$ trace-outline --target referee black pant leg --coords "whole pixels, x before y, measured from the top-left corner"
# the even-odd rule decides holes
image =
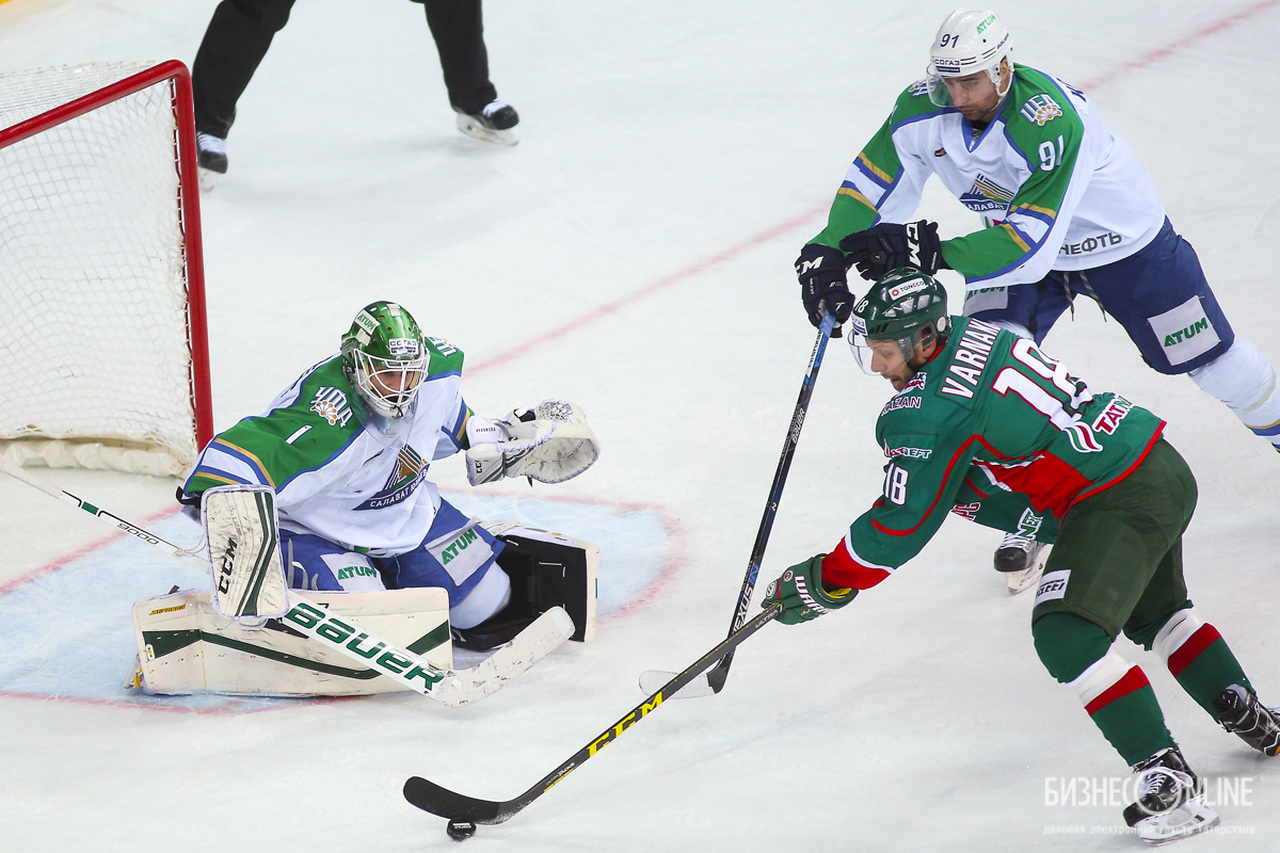
[[[274,35],[286,25],[294,0],[223,0],[215,9],[192,66],[192,76],[195,122],[198,131],[225,138],[236,116],[236,105],[270,46]]]

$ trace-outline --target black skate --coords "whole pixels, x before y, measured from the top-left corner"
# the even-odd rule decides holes
[[[1262,705],[1257,696],[1239,685],[1233,684],[1226,688],[1221,695],[1214,700],[1213,706],[1219,722],[1225,730],[1237,735],[1251,747],[1269,756],[1280,754],[1280,718],[1275,710]]]
[[[226,173],[228,165],[225,139],[209,134],[197,132],[198,175],[201,188],[205,190],[212,189],[216,182],[218,176]]]
[[[478,113],[468,114],[455,107],[458,113],[457,124],[459,130],[465,134],[483,140],[513,146],[519,143],[512,130],[519,123],[519,116],[514,108],[500,100],[495,100],[484,106]]]
[[[1151,845],[1162,845],[1210,829],[1220,821],[1219,815],[1204,802],[1200,781],[1190,769],[1177,748],[1168,748],[1132,766],[1136,774],[1137,802],[1127,807],[1123,814],[1126,824],[1136,829],[1140,840]]]
[[[1034,585],[1040,577],[1047,557],[1046,546],[1030,538],[1009,532],[1003,539],[994,556],[994,566],[997,571],[1004,573],[1010,594],[1016,594]]]

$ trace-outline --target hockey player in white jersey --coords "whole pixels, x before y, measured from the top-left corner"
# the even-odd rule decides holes
[[[580,410],[569,403],[553,399],[493,421],[473,414],[461,392],[462,352],[445,341],[423,335],[413,317],[397,303],[380,301],[362,308],[341,342],[341,353],[310,367],[261,414],[246,418],[215,437],[201,453],[179,493],[179,500],[194,513],[205,490],[225,484],[264,485],[274,489],[285,568],[292,588],[327,591],[361,591],[431,586],[447,589],[454,638],[473,648],[489,648],[507,640],[556,601],[528,601],[532,585],[522,582],[514,595],[510,572],[517,569],[514,548],[443,499],[427,475],[429,463],[465,450],[472,485],[514,475],[555,483],[580,474],[598,458],[598,445]]]
[[[993,12],[960,9],[948,16],[932,42],[925,78],[904,89],[882,127],[855,158],[832,205],[826,227],[805,246],[796,263],[805,310],[816,326],[824,306],[840,322],[847,319],[854,301],[845,276],[850,266],[871,281],[900,266],[914,266],[929,274],[948,267],[964,275],[968,292],[963,312],[1041,342],[1057,319],[1080,294],[1095,300],[1120,323],[1151,368],[1166,374],[1187,374],[1198,386],[1223,402],[1251,430],[1280,450],[1280,397],[1275,370],[1251,342],[1235,336],[1204,275],[1194,249],[1173,228],[1144,169],[1124,142],[1112,135],[1085,94],[1054,76],[1014,62],[1010,32]],[[982,228],[943,240],[934,221],[912,220],[928,177],[935,174],[958,200],[982,217]],[[997,552],[997,568],[1011,572],[1033,564],[1038,550],[1033,541],[1014,530]]]

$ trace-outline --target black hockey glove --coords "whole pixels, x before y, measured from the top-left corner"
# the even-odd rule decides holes
[[[875,281],[892,270],[902,267],[912,267],[931,275],[946,265],[942,258],[936,223],[925,220],[906,224],[881,223],[850,235],[840,242],[840,247],[865,279]]]
[[[839,325],[849,318],[854,301],[847,284],[846,273],[848,266],[842,251],[817,243],[810,243],[805,246],[794,264],[801,287],[803,305],[811,323],[816,327],[821,324],[823,308],[832,315],[835,321],[832,337],[840,337]]]

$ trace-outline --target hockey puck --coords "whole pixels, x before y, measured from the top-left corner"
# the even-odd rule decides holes
[[[447,826],[447,833],[450,838],[456,841],[463,841],[473,836],[476,831],[476,823],[466,820],[451,819]]]

